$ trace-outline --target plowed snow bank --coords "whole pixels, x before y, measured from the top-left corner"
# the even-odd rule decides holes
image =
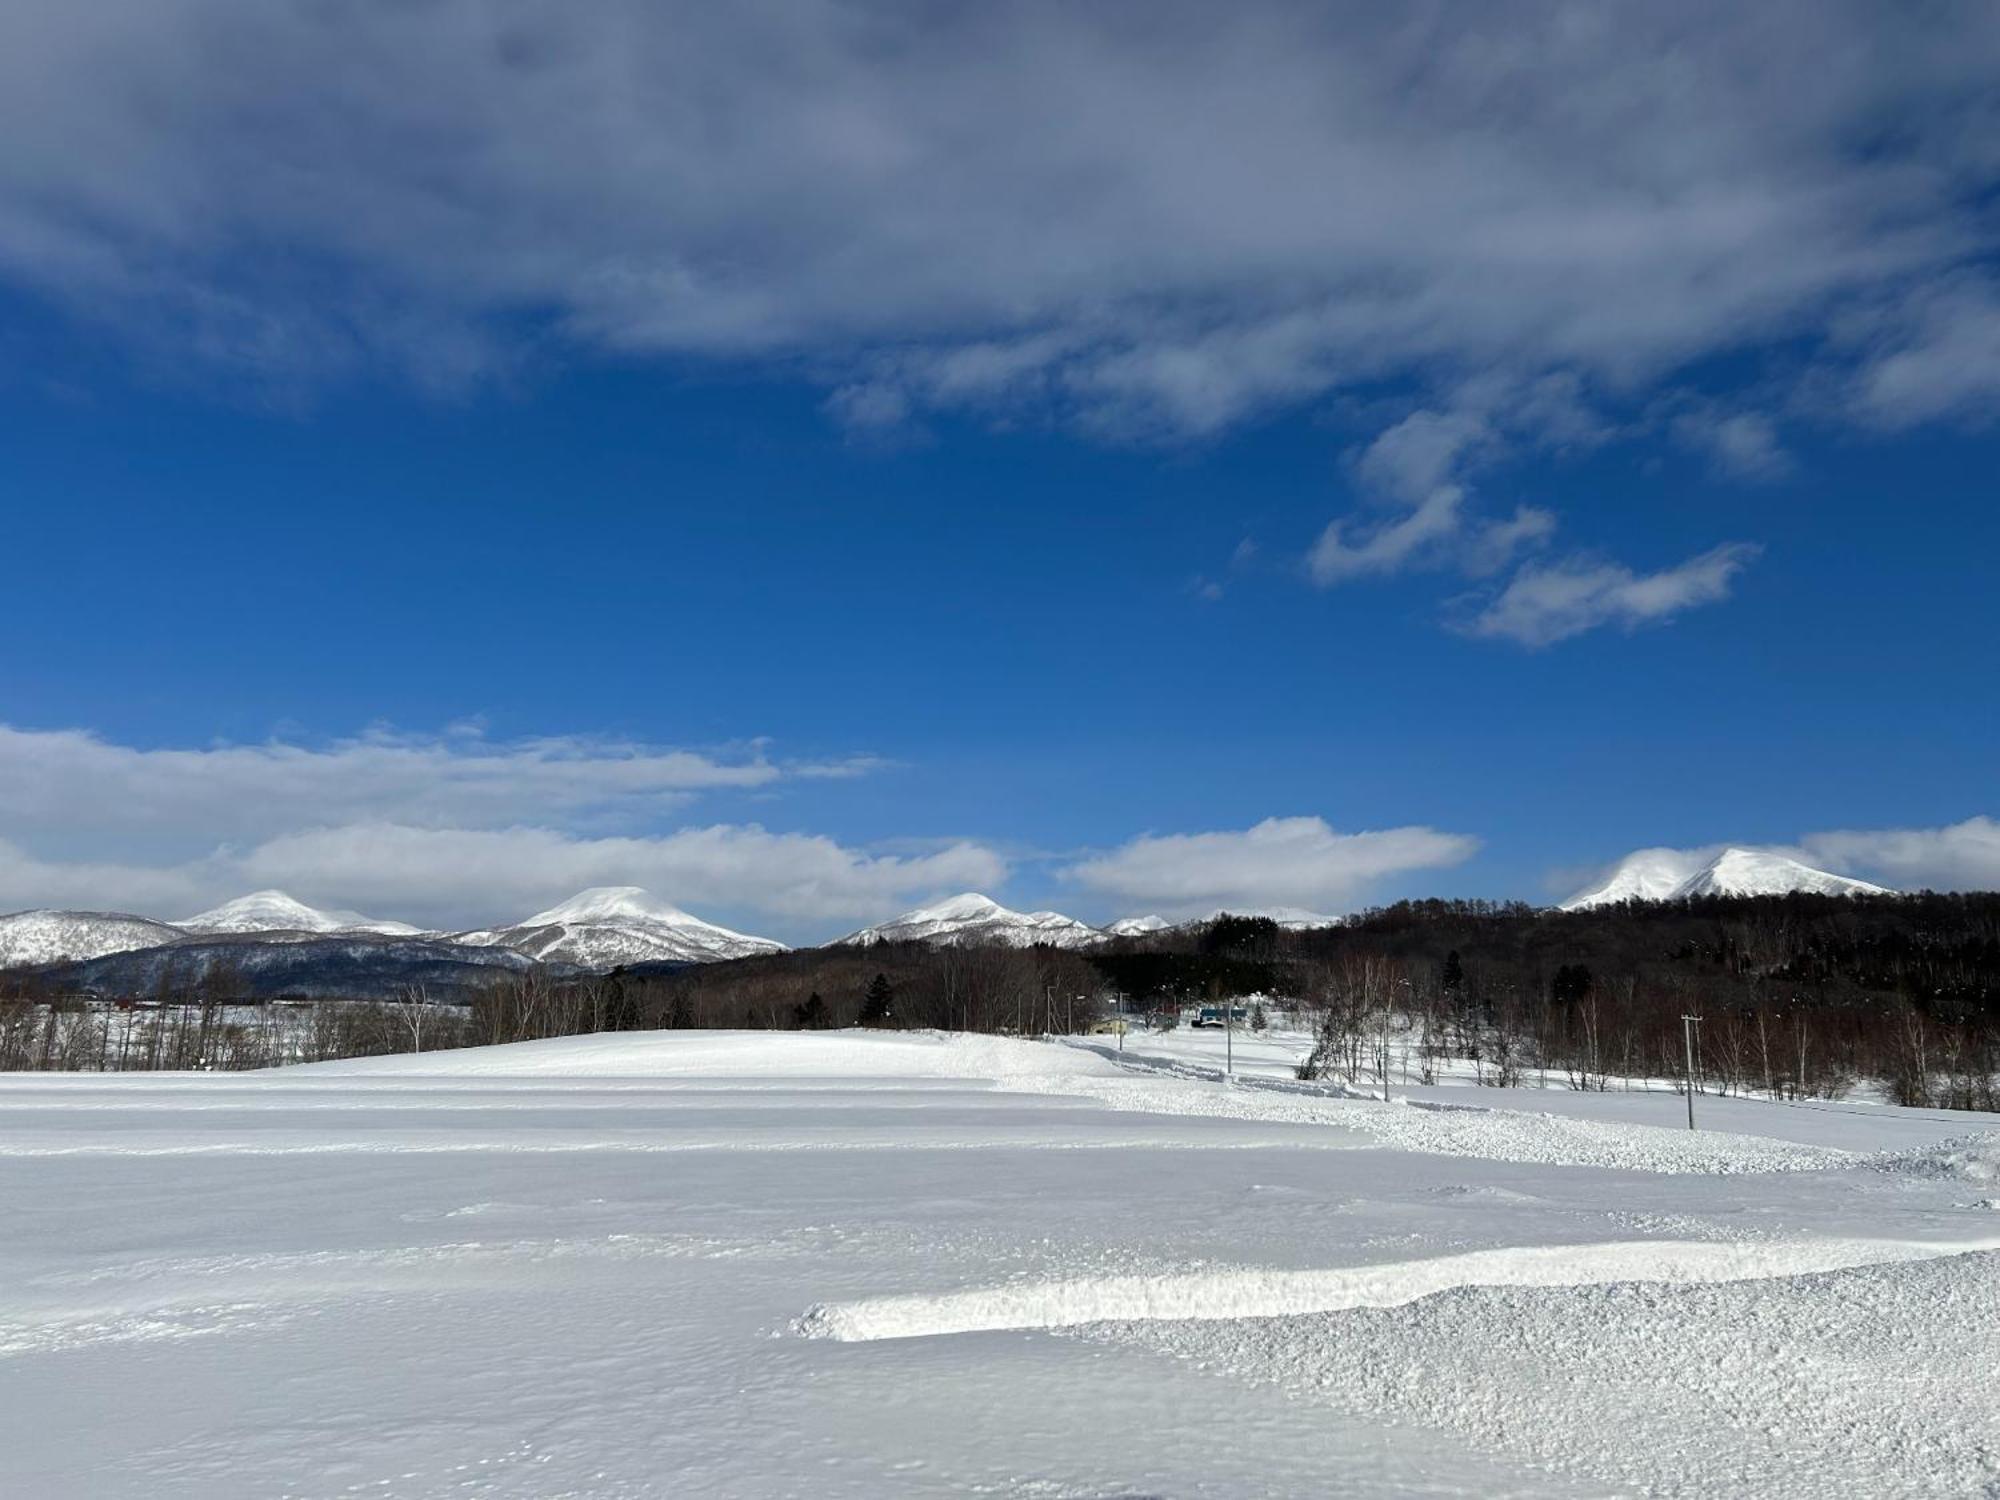
[[[855,1342],[1009,1329],[1057,1328],[1091,1323],[1258,1318],[1398,1306],[1460,1287],[1568,1287],[1623,1283],[1698,1283],[1746,1281],[1916,1260],[2000,1247],[1997,1239],[1958,1245],[1866,1240],[1816,1240],[1770,1243],[1655,1241],[1541,1247],[1513,1246],[1418,1260],[1316,1270],[1222,1269],[1190,1274],[1103,1277],[1012,1284],[945,1293],[895,1296],[813,1306],[793,1324],[801,1336]]]

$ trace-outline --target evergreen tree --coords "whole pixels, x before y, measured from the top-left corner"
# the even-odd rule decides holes
[[[793,1016],[796,1029],[823,1029],[830,1025],[830,1019],[824,1000],[815,990],[804,1003],[795,1006]]]
[[[1444,963],[1441,984],[1446,994],[1456,998],[1464,987],[1464,973],[1459,953],[1455,948],[1448,952]]]
[[[858,1018],[858,1024],[864,1027],[885,1027],[890,1024],[891,1014],[892,987],[884,974],[878,973],[867,987]]]

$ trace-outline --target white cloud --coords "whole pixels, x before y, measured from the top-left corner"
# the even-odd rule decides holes
[[[1550,565],[1525,565],[1501,592],[1464,627],[1469,634],[1511,640],[1530,647],[1544,646],[1609,624],[1631,629],[1666,621],[1688,609],[1727,598],[1734,576],[1760,553],[1761,548],[1749,543],[1729,543],[1712,549],[1674,567],[1642,576],[1619,564],[1574,557]]]
[[[1623,865],[1636,861],[1654,870],[1660,890],[1696,873],[1728,847],[1757,849],[1896,890],[2000,891],[2000,821],[1980,815],[1943,827],[1828,831],[1805,834],[1792,844],[1714,843],[1695,847],[1642,849],[1595,870],[1563,869],[1549,872],[1548,888],[1566,894],[1590,890]]]
[[[1377,435],[1355,460],[1355,471],[1364,484],[1406,504],[1419,506],[1460,474],[1470,453],[1493,442],[1495,435],[1485,418],[1466,410],[1418,410]]]
[[[1366,529],[1360,541],[1348,541],[1352,520],[1337,520],[1329,524],[1307,554],[1306,566],[1313,583],[1325,587],[1371,574],[1390,574],[1409,566],[1462,534],[1462,491],[1455,486],[1438,487],[1404,517]]]
[[[1777,480],[1791,474],[1794,464],[1770,419],[1759,412],[1729,412],[1702,407],[1682,412],[1672,422],[1674,434],[1683,443],[1705,454],[1713,468],[1724,477],[1753,482]]]
[[[1388,519],[1351,515],[1329,523],[1305,557],[1308,578],[1323,589],[1369,575],[1387,575],[1420,568],[1450,568],[1480,578],[1507,567],[1518,553],[1540,547],[1557,528],[1556,516],[1545,508],[1523,505],[1504,521],[1479,516],[1471,510],[1467,485],[1469,471],[1501,452],[1509,429],[1526,436],[1543,420],[1567,428],[1567,401],[1553,403],[1538,394],[1526,408],[1504,391],[1486,383],[1459,391],[1459,404],[1444,410],[1420,409],[1384,429],[1353,460],[1351,469],[1366,495],[1391,513]]]
[[[1886,317],[1879,344],[1858,375],[1852,402],[1867,419],[1888,427],[1902,427],[1938,418],[1960,416],[1989,420],[1995,400],[2000,397],[2000,288],[1981,280],[1951,280],[1917,295]]]
[[[1873,830],[1842,830],[1810,834],[1800,841],[1805,855],[1843,871],[1862,871],[1893,887],[1908,890],[2000,890],[2000,822],[1982,814],[1944,827]]]
[[[367,823],[310,829],[173,863],[43,859],[0,840],[0,910],[43,905],[131,910],[171,919],[254,888],[278,887],[314,904],[452,928],[513,921],[588,886],[636,884],[705,916],[805,924],[878,918],[918,897],[1004,881],[1007,862],[992,850],[967,842],[912,856],[878,855],[811,834],[774,832],[753,824],[692,827],[657,836],[589,837],[543,828],[462,829]]]
[[[768,787],[789,777],[820,778],[862,774],[885,763],[867,756],[820,763],[775,763],[760,743],[717,753],[582,736],[559,736],[495,742],[468,728],[441,735],[411,735],[382,730],[317,746],[279,741],[198,748],[142,748],[115,744],[85,730],[25,730],[0,725],[0,827],[18,835],[43,830],[74,836],[105,833],[129,840],[197,831],[208,841],[254,838],[304,825],[377,819],[435,826],[501,826],[529,817],[567,824],[605,817],[644,818],[678,807],[697,794]]]
[[[1964,410],[1966,389],[1991,390],[1991,361],[1907,301],[1907,290],[1992,249],[1990,115],[2000,24],[1986,7],[1927,6],[1888,26],[1865,0],[1584,8],[1445,3],[1422,8],[1126,3],[716,5],[697,0],[247,7],[213,0],[14,0],[0,53],[0,276],[154,337],[160,350],[257,372],[339,373],[387,359],[443,385],[473,377],[558,333],[582,348],[781,362],[821,378],[845,418],[879,427],[929,405],[1035,405],[1101,430],[1201,433],[1361,380],[1503,371],[1519,386],[1571,370],[1630,387],[1697,357],[1777,338],[1812,345],[1855,298],[1889,308],[1873,400],[1907,414]]]
[[[147,749],[115,744],[85,731],[0,729],[0,909],[48,905],[128,908],[157,916],[181,916],[253,887],[277,886],[313,903],[450,926],[514,918],[590,884],[639,884],[693,908],[799,921],[878,917],[908,897],[1003,879],[1006,862],[986,848],[962,842],[903,858],[850,848],[823,837],[736,824],[660,829],[699,793],[765,790],[792,779],[823,780],[865,775],[889,763],[871,755],[802,763],[776,760],[761,743],[716,754],[576,736],[495,742],[465,728],[434,737],[378,732],[317,747],[288,743]]]
[[[1246,830],[1138,837],[1108,853],[1068,866],[1063,877],[1136,908],[1154,908],[1167,915],[1201,914],[1220,907],[1249,908],[1292,906],[1335,912],[1352,906],[1377,882],[1409,871],[1450,867],[1470,857],[1478,847],[1477,839],[1418,826],[1340,834],[1319,817],[1269,818]]]

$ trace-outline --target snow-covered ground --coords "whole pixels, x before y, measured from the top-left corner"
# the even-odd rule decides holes
[[[2000,1117],[1707,1097],[1695,1134],[1672,1093],[1400,1088],[1391,1104],[1300,1088],[1288,1075],[1297,1038],[1237,1036],[1240,1082],[1218,1082],[1222,1035],[1185,1032],[1061,1043],[869,1033],[629,1034],[243,1075],[0,1076],[0,1494],[41,1497],[666,1496],[1980,1495],[2000,1492]]]

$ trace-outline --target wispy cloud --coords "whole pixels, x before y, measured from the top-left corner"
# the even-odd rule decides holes
[[[1548,565],[1525,565],[1500,593],[1463,627],[1468,634],[1509,640],[1530,647],[1542,647],[1610,624],[1628,629],[1665,622],[1692,608],[1727,598],[1735,576],[1759,554],[1762,548],[1750,543],[1729,543],[1712,549],[1671,568],[1643,575],[1617,563],[1574,558]]]
[[[1990,340],[1912,291],[1992,251],[1990,94],[2000,67],[2000,25],[1980,6],[1925,6],[1890,27],[1862,0],[1571,9],[1444,2],[1415,11],[1280,4],[736,5],[640,0],[581,5],[231,6],[220,0],[15,0],[0,53],[0,273],[202,368],[311,380],[391,363],[442,386],[505,368],[552,335],[577,349],[763,362],[822,381],[841,420],[881,429],[941,407],[1046,415],[1115,435],[1208,433],[1344,386],[1403,374],[1450,384],[1496,371],[1521,389],[1560,371],[1635,388],[1692,359],[1783,337],[1858,378],[1859,399],[1897,421],[1971,412],[1994,385]],[[1865,340],[1839,336],[1857,301],[1881,309]],[[1980,273],[1963,270],[1968,308],[1994,295]]]
[[[1003,879],[1007,861],[982,846],[960,840],[905,856],[849,847],[824,837],[740,823],[669,827],[697,796],[769,791],[791,780],[845,779],[877,772],[891,764],[876,755],[790,762],[759,741],[720,751],[678,749],[580,735],[497,741],[463,725],[439,736],[378,731],[321,745],[290,743],[147,748],[116,744],[89,731],[0,730],[0,908],[51,905],[119,906],[171,918],[252,887],[276,885],[314,902],[449,926],[522,914],[587,884],[642,884],[686,905],[799,920],[878,916],[904,897]]]
[[[1675,437],[1684,445],[1702,453],[1716,472],[1726,478],[1749,482],[1780,480],[1793,472],[1794,463],[1770,418],[1759,412],[1720,410],[1706,404],[1681,411],[1670,424]]]
[[[706,916],[794,923],[877,918],[922,895],[1001,883],[1008,870],[1003,857],[970,841],[913,856],[881,854],[849,847],[821,835],[770,831],[756,824],[699,826],[652,836],[586,836],[539,827],[476,829],[358,823],[286,833],[245,848],[224,847],[184,860],[42,858],[0,839],[0,911],[41,905],[120,909],[173,919],[254,888],[279,887],[312,903],[447,928],[512,921],[588,886],[635,884]]]
[[[1476,838],[1415,826],[1340,834],[1317,816],[1269,818],[1245,830],[1140,836],[1110,851],[1069,865],[1062,877],[1134,908],[1156,909],[1167,915],[1201,914],[1221,907],[1252,908],[1290,906],[1337,912],[1348,908],[1382,880],[1416,870],[1445,868],[1462,862],[1478,850]]]
[[[667,747],[593,736],[547,736],[494,742],[470,727],[435,736],[379,730],[322,744],[273,741],[200,747],[140,747],[116,744],[86,730],[30,730],[0,726],[0,826],[13,831],[106,832],[132,836],[200,829],[212,840],[257,837],[298,826],[375,819],[426,825],[496,826],[531,818],[569,825],[609,815],[636,820],[679,807],[698,794],[766,788],[791,777],[858,776],[886,764],[875,757],[796,763],[774,760],[762,742],[714,751]]]
[[[1941,827],[1829,831],[1808,835],[1799,842],[1806,855],[1843,872],[1865,872],[1888,884],[1904,890],[2000,890],[2000,821],[1981,815]]]

